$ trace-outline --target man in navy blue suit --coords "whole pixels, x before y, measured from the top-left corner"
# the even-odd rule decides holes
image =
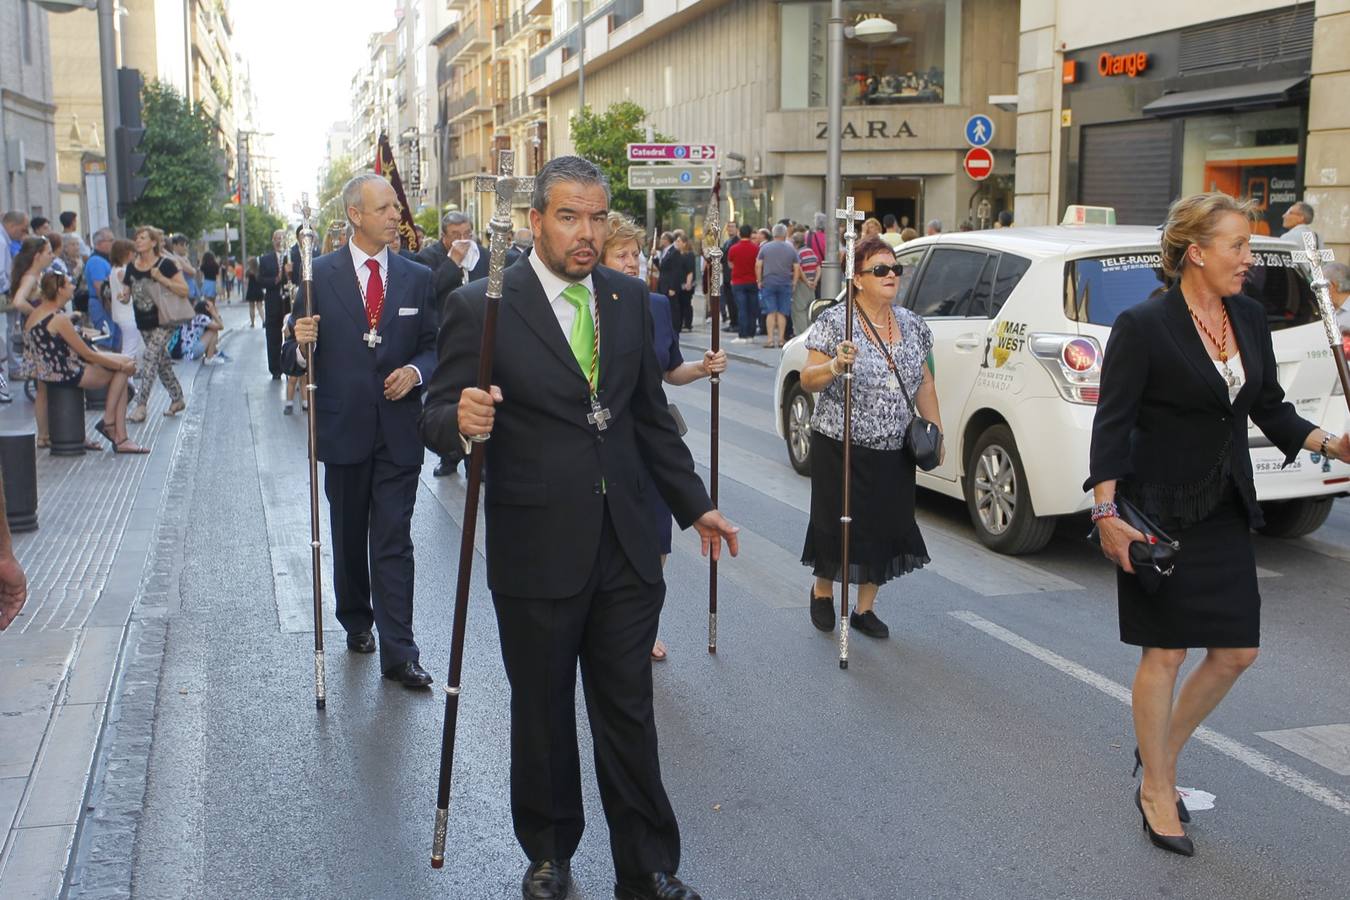
[[[283,362],[289,374],[304,374],[303,344],[313,344],[315,394],[312,408],[317,417],[317,456],[325,465],[325,491],[330,505],[338,620],[347,632],[347,647],[359,653],[375,652],[377,632],[383,674],[411,688],[428,688],[432,679],[420,665],[413,633],[414,559],[410,528],[424,451],[418,428],[423,383],[430,381],[436,361],[433,272],[389,249],[397,246],[400,211],[394,190],[382,176],[366,174],[349,180],[342,195],[354,233],[347,246],[316,259],[313,266],[313,316],[295,320],[295,338],[283,347]],[[320,319],[328,319],[319,338]]]

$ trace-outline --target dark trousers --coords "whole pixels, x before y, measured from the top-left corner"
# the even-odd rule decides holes
[[[640,578],[624,554],[606,512],[599,551],[590,578],[579,595],[556,599],[526,599],[494,594],[503,657],[511,691],[511,804],[516,837],[530,860],[571,858],[584,830],[575,708],[576,669],[579,658],[600,790],[616,872],[633,875],[678,869],[680,850],[678,825],[661,781],[654,714],[650,652],[655,639],[665,591],[664,583],[647,584]]]
[[[733,288],[730,282],[725,282],[722,288],[721,298],[722,316],[732,328],[738,327],[739,316]]]
[[[755,283],[734,285],[733,289],[738,315],[738,336],[742,338],[749,338],[755,336],[755,330],[759,315],[758,288]]]
[[[681,317],[682,327],[687,330],[691,330],[693,321],[693,306],[692,302],[693,294],[693,290],[678,290],[678,303]]]
[[[274,376],[284,374],[281,367],[280,357],[281,353],[283,325],[279,322],[274,323],[268,319],[264,325],[267,359],[269,372]]]
[[[348,634],[374,629],[378,635],[382,671],[406,662],[420,660],[413,632],[414,556],[410,530],[418,483],[419,468],[393,464],[382,439],[378,437],[372,458],[354,465],[324,465],[325,492],[331,508],[336,616]]]

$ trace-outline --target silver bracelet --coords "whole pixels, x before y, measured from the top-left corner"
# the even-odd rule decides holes
[[[1328,454],[1328,445],[1333,441],[1339,439],[1339,435],[1324,431],[1324,435],[1319,449],[1320,455],[1328,459],[1334,458]]]

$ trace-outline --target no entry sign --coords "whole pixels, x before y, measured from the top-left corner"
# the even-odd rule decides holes
[[[994,165],[994,160],[991,152],[983,147],[973,147],[966,153],[963,163],[964,172],[973,180],[982,181],[988,178],[992,173]]]

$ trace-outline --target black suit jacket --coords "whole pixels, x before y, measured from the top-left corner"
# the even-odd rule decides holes
[[[266,325],[280,326],[285,316],[289,311],[286,307],[280,288],[285,282],[284,268],[275,249],[270,249],[259,256],[259,266],[257,280],[264,290],[264,317]]]
[[[360,337],[370,329],[349,250],[344,247],[314,260],[313,311],[321,317],[319,340],[313,353],[318,459],[327,464],[355,464],[368,460],[374,452],[376,434],[381,435],[396,465],[419,466],[425,456],[417,426],[423,388],[415,388],[397,402],[383,396],[383,380],[396,369],[411,364],[421,371],[424,386],[431,381],[435,368],[435,327],[428,312],[432,299],[431,272],[420,264],[412,263],[391,251],[388,255],[388,284],[377,331],[384,340],[372,351]],[[282,345],[282,368],[288,375],[304,375],[297,344],[292,338]]]
[[[596,560],[606,502],[623,550],[641,578],[654,585],[661,577],[658,541],[644,495],[656,489],[684,528],[713,507],[669,412],[651,339],[652,323],[647,289],[637,279],[600,267],[593,274],[600,313],[599,401],[613,415],[605,432],[588,423],[590,389],[527,258],[505,271],[491,379],[505,397],[496,410],[492,438],[486,442],[485,503],[489,587],[508,596],[535,598],[567,597],[581,592]],[[475,386],[488,283],[480,280],[451,293],[438,343],[439,361],[422,418],[422,436],[433,450],[444,454],[459,449],[457,411],[462,390]]]
[[[448,251],[440,239],[429,243],[418,255],[420,261],[432,268],[436,275],[435,281],[436,311],[438,324],[443,320],[445,305],[452,292],[470,282],[486,278],[489,270],[490,256],[488,249],[479,245],[479,258],[477,264],[468,273],[450,257]],[[520,252],[513,246],[508,248],[504,265],[509,268],[521,257]]]
[[[1286,454],[1285,466],[1294,460],[1314,425],[1298,415],[1277,381],[1276,359],[1264,309],[1258,302],[1241,295],[1225,299],[1247,379],[1233,402],[1193,323],[1179,288],[1123,311],[1113,325],[1103,364],[1100,397],[1094,419],[1089,477],[1085,490],[1102,481],[1119,479],[1121,493],[1151,513],[1183,526],[1206,516],[1221,499],[1231,477],[1255,528],[1264,522],[1256,499],[1248,441],[1248,418]]]
[[[690,270],[687,265],[686,255],[679,252],[672,246],[665,252],[660,261],[657,292],[668,297],[673,290],[677,295],[682,289]]]

